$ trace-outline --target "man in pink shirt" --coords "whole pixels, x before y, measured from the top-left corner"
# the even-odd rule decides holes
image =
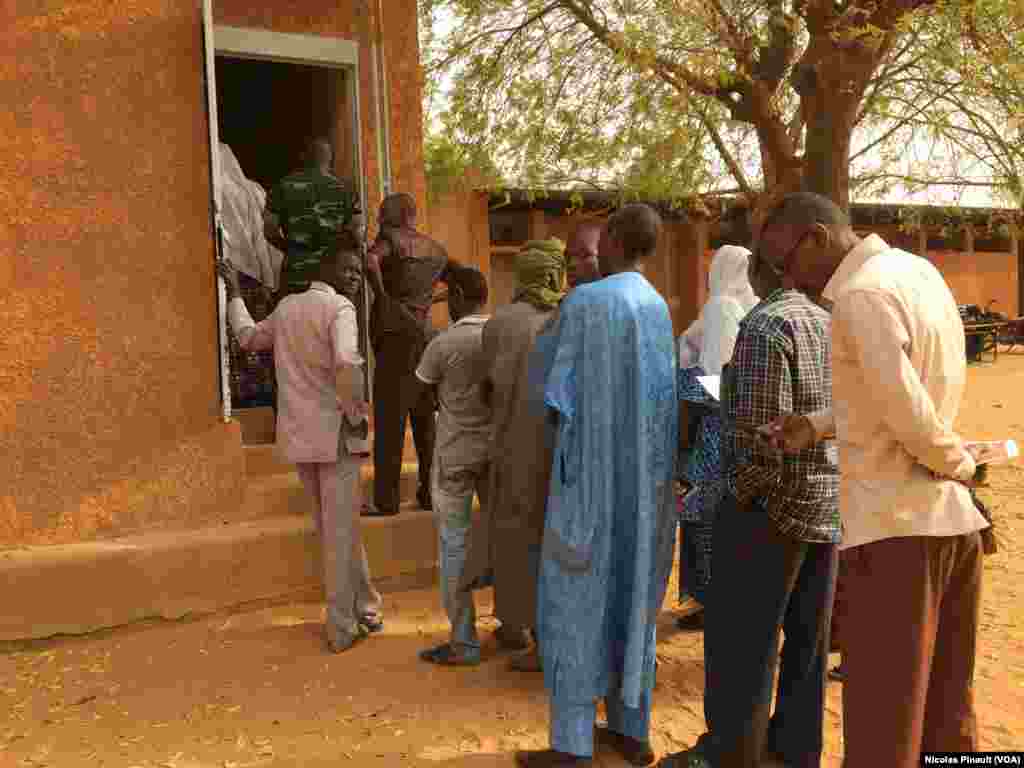
[[[827,411],[784,416],[771,424],[783,449],[793,453],[834,435],[839,449],[846,603],[842,634],[843,665],[849,675],[844,687],[845,768],[915,768],[925,751],[972,752],[978,747],[972,684],[982,576],[981,530],[989,525],[974,505],[969,489],[976,463],[954,428],[966,382],[965,339],[956,303],[941,274],[925,258],[888,246],[879,236],[857,237],[846,215],[829,200],[804,192],[785,197],[764,226],[758,251],[781,260],[786,282],[831,309],[833,406]]]
[[[277,450],[284,459],[293,462],[314,503],[314,521],[322,543],[325,591],[328,605],[325,640],[334,653],[348,649],[358,640],[383,627],[380,615],[381,597],[372,585],[358,522],[357,488],[362,457],[361,441],[366,435],[368,408],[362,388],[362,358],[358,350],[357,313],[351,298],[357,294],[363,281],[355,240],[343,236],[337,249],[324,255],[316,279],[307,291],[283,298],[269,318],[254,324],[239,294],[237,272],[225,262],[217,266],[228,285],[230,321],[244,351],[273,350],[279,398],[277,416]]]

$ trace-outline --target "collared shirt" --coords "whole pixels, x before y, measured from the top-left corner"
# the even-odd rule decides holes
[[[961,535],[988,526],[960,482],[933,479],[931,472],[966,480],[974,473],[974,463],[954,429],[966,382],[965,337],[955,300],[939,271],[927,260],[890,246],[872,234],[847,255],[825,289],[823,297],[832,303],[833,410],[811,416],[819,435],[836,432],[842,468],[841,509],[846,529],[845,548],[893,537]]]
[[[484,402],[482,395],[479,357],[481,348],[483,328],[489,318],[479,315],[471,315],[461,319],[432,340],[425,350],[416,371],[417,378],[429,385],[437,385],[440,405],[435,446],[435,459],[442,471],[468,467],[488,460],[491,431],[491,409]]]
[[[337,370],[345,366],[358,368],[364,362],[358,351],[357,315],[353,304],[325,283],[313,282],[307,292],[285,297],[269,317],[256,325],[241,299],[236,297],[229,306],[229,319],[243,349],[250,351],[273,349],[279,396],[277,419],[277,448],[285,459],[292,462],[333,462],[338,460],[342,418],[337,398]]]
[[[787,412],[807,413],[831,406],[831,381],[829,351],[829,315],[798,291],[776,291],[755,307],[741,323],[732,359],[722,375],[723,471],[727,489],[743,504],[758,497],[781,533],[806,542],[837,543],[843,534],[838,509],[839,480],[836,447],[827,441],[792,456],[779,456],[762,447],[748,432]]]

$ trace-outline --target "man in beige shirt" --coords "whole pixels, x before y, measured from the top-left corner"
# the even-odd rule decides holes
[[[966,380],[965,337],[955,301],[940,273],[926,260],[888,245],[875,235],[860,240],[843,212],[826,199],[806,192],[787,196],[767,218],[759,248],[785,254],[785,281],[832,308],[833,408],[828,412],[784,417],[772,424],[784,449],[792,452],[833,434],[838,440],[841,477],[840,508],[843,521],[848,604],[843,629],[845,768],[911,768],[918,765],[922,751],[975,751],[977,739],[973,699],[973,676],[982,573],[982,549],[979,532],[988,525],[974,505],[968,488],[976,463],[954,428]]]
[[[283,458],[296,464],[299,476],[314,500],[314,521],[322,544],[325,591],[328,605],[326,629],[327,644],[333,652],[343,651],[368,633],[381,630],[381,597],[372,585],[358,522],[357,492],[361,455],[359,438],[365,436],[368,410],[363,393],[355,307],[349,297],[356,295],[363,280],[354,238],[342,237],[337,248],[322,256],[318,277],[305,292],[285,297],[267,319],[255,324],[238,293],[238,273],[225,262],[217,268],[226,281],[229,295],[229,320],[242,348],[247,351],[273,350],[279,396],[276,431],[277,450]]]

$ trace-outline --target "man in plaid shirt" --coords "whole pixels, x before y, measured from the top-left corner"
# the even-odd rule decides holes
[[[819,767],[823,738],[823,711],[829,632],[841,528],[838,507],[839,480],[836,447],[827,441],[792,456],[775,452],[757,430],[782,414],[813,412],[831,404],[830,341],[829,315],[800,292],[784,289],[784,259],[774,264],[755,251],[751,259],[751,281],[758,295],[766,297],[742,322],[731,362],[722,373],[723,468],[726,493],[716,519],[712,566],[714,574],[705,627],[705,713],[708,730],[692,750],[663,758],[662,768],[755,768],[765,753],[795,768]],[[775,715],[770,717],[772,686],[777,662],[780,628],[785,634]]]

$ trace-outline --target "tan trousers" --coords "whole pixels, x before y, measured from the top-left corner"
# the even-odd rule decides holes
[[[322,563],[327,604],[327,636],[333,648],[343,649],[352,643],[357,634],[359,619],[378,619],[382,600],[371,582],[368,564],[361,538],[358,490],[360,459],[345,455],[334,463],[301,463],[296,465],[299,476],[313,500],[313,514],[322,549]]]
[[[977,735],[973,688],[977,629],[979,617],[983,556],[979,533],[951,537],[908,537],[883,540],[844,551],[845,613],[842,634],[843,665],[847,675],[843,690],[845,754],[844,768],[918,768],[922,751],[976,751]]]

